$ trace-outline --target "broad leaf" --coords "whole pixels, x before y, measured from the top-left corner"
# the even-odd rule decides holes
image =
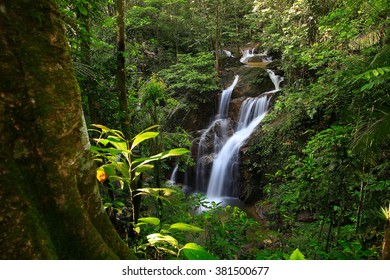
[[[305,259],[304,255],[300,252],[298,248],[290,255],[290,260],[305,260]]]
[[[156,197],[163,198],[160,196],[169,196],[176,192],[174,189],[168,188],[140,188],[136,190],[138,191],[136,192],[140,192],[136,195],[146,194],[147,195],[151,195]]]
[[[127,144],[124,140],[119,137],[115,136],[109,136],[107,138],[114,147],[119,150],[127,150]]]
[[[111,155],[117,155],[121,153],[121,151],[114,148],[103,148],[95,146],[91,146],[90,150],[94,153],[99,154],[103,152],[104,153],[109,153]],[[104,156],[103,154],[102,156]]]
[[[86,8],[81,4],[77,4],[78,9],[82,15],[87,16],[88,14],[88,12]]]
[[[119,130],[117,130],[111,129],[103,125],[97,124],[92,124],[92,126],[97,128],[101,129],[101,130],[103,134],[110,133],[117,136],[122,138],[122,140],[125,140],[123,133]]]
[[[157,132],[143,132],[145,133],[138,134],[138,135],[134,137],[133,142],[131,147],[131,151],[132,150],[142,142],[148,139],[154,138],[158,136],[160,134]]]
[[[176,247],[178,246],[178,242],[174,237],[167,235],[163,235],[159,233],[155,233],[147,236],[148,241],[153,245],[163,242],[168,243],[173,246]]]
[[[175,223],[170,226],[169,230],[176,230],[192,232],[201,232],[204,230],[200,228],[195,226],[184,223]]]
[[[177,148],[175,149],[169,150],[152,156],[148,158],[140,158],[133,161],[132,164],[135,164],[140,163],[137,167],[153,161],[159,160],[174,156],[180,156],[189,152],[189,150],[184,148]]]
[[[208,252],[202,247],[199,245],[195,243],[187,243],[182,249],[185,256],[190,260],[217,260],[217,258]]]
[[[160,224],[160,220],[158,218],[154,217],[143,217],[138,219],[139,223],[136,224],[139,225],[140,223],[145,224],[159,225]]]

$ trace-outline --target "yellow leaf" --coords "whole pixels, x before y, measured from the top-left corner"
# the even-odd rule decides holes
[[[107,180],[108,176],[105,172],[103,168],[99,168],[96,172],[96,177],[99,182],[102,183]]]

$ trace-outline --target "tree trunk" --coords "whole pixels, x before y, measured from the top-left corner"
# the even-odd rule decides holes
[[[129,130],[130,126],[130,119],[128,106],[126,84],[125,59],[124,55],[125,51],[125,0],[117,0],[117,84],[119,95],[119,101],[120,115],[121,125],[122,131],[127,139],[131,139]]]
[[[216,74],[216,78],[218,78],[219,72],[219,32],[219,0],[217,0],[215,5],[215,62]]]
[[[97,82],[95,77],[88,76],[80,78],[79,81],[80,87],[83,95],[87,97],[87,103],[89,119],[90,123],[95,124],[100,124],[101,120],[100,109],[101,111],[99,99],[97,95]],[[81,42],[80,46],[81,58],[81,63],[87,66],[91,66],[91,32],[90,15],[90,11],[89,4],[86,2],[81,4],[87,12],[87,14],[83,14],[76,8],[78,18],[80,23],[80,28],[82,29],[79,35]]]
[[[89,140],[82,112],[80,92],[74,75],[64,29],[59,18],[59,14],[53,0],[24,1],[20,0],[6,1],[0,0],[0,140],[1,144],[0,151],[0,259],[124,259],[135,258],[128,248],[121,240],[111,224],[102,206],[95,177],[95,168],[89,149]]]

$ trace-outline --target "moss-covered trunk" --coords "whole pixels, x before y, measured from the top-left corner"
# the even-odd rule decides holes
[[[133,258],[132,254],[116,233],[102,207],[94,175],[94,166],[89,150],[89,141],[82,113],[79,88],[75,79],[64,31],[57,9],[51,0],[24,1],[20,0],[8,1],[0,0],[0,143],[0,258],[13,259],[104,259]]]

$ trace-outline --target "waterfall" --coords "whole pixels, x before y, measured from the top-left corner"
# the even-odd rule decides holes
[[[275,87],[275,91],[279,91],[280,89],[280,84],[284,79],[285,78],[281,77],[280,76],[275,74],[272,70],[268,69],[265,70],[268,72],[269,76]]]
[[[249,60],[249,58],[253,57],[254,55],[255,48],[251,49],[247,49],[243,51],[243,54],[241,58],[240,57],[240,62],[244,64]]]
[[[239,77],[240,76],[236,75],[234,80],[232,84],[229,87],[222,91],[220,100],[218,112],[217,119],[227,118],[231,96],[232,93],[238,81]]]
[[[169,182],[171,185],[175,185],[177,181],[177,174],[179,165],[177,164],[176,164],[171,175],[171,179],[170,177]]]
[[[239,153],[242,146],[262,120],[266,116],[269,105],[269,100],[268,95],[264,94],[255,98],[247,98],[241,106],[239,114],[239,119],[235,133],[228,139],[219,152],[213,162],[210,178],[207,189],[207,195],[209,199],[217,199],[223,197],[237,197],[239,189]],[[273,93],[280,90],[280,84],[284,79],[271,70],[267,69],[268,74],[276,89],[265,93]]]
[[[238,163],[239,151],[242,145],[265,116],[268,108],[269,101],[267,96],[263,96],[256,98],[249,98],[242,105],[240,113],[240,119],[237,130],[229,140],[225,144],[214,161],[213,164],[207,191],[207,196],[210,198],[218,198],[224,196],[238,196]]]
[[[197,192],[205,192],[210,199],[217,200],[222,197],[237,197],[239,190],[239,157],[240,149],[255,129],[260,123],[266,115],[269,105],[269,94],[280,90],[280,84],[284,79],[271,70],[267,69],[268,74],[276,89],[267,92],[255,98],[248,98],[242,103],[239,114],[239,118],[234,132],[232,126],[232,121],[228,117],[230,100],[233,91],[239,79],[238,74],[232,83],[229,87],[222,91],[217,114],[208,128],[204,130],[199,139],[197,154],[196,173],[196,184],[195,188]],[[253,55],[253,50],[248,50],[248,56]]]
[[[255,53],[255,48],[251,48],[253,49],[247,49],[242,51],[242,57],[240,58],[240,62],[244,64],[247,64],[252,57],[260,57],[261,61],[264,62],[272,62],[272,57],[267,55],[266,53]]]
[[[229,125],[230,121],[228,119],[229,106],[232,93],[239,79],[239,75],[236,75],[233,82],[229,87],[222,91],[218,108],[218,112],[214,120],[210,125],[202,134],[199,141],[197,154],[196,177],[196,191],[206,191],[209,176],[207,175],[209,162],[211,160],[210,155],[209,157],[210,152],[216,154],[220,151],[226,140],[229,136]],[[213,135],[213,143],[212,147],[207,147],[207,143],[209,143],[209,139],[210,135]]]

